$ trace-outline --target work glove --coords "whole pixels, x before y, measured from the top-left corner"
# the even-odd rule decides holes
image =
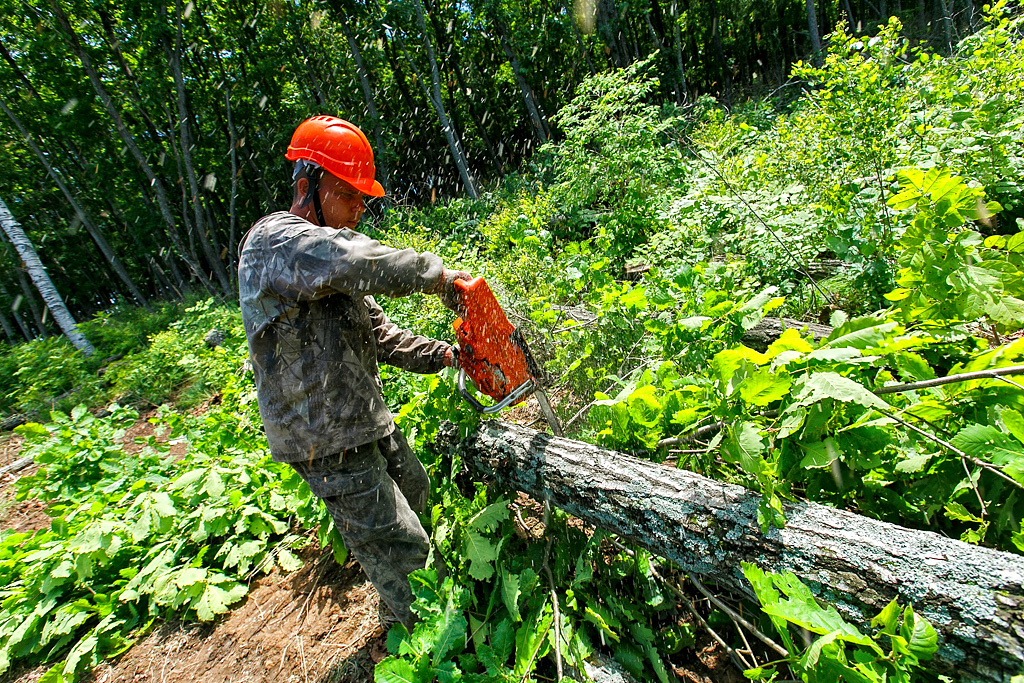
[[[435,291],[444,305],[461,316],[465,312],[463,303],[462,292],[454,287],[455,280],[460,279],[466,281],[473,279],[473,276],[463,271],[444,269],[438,285]]]
[[[444,367],[450,367],[459,368],[459,348],[455,346],[450,346],[446,351],[443,360]]]

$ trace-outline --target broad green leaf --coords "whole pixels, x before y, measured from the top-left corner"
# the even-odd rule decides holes
[[[862,350],[875,346],[893,332],[899,325],[894,322],[884,322],[872,316],[863,316],[865,317],[854,318],[832,332],[825,345],[830,348],[836,348],[849,347]]]
[[[1001,421],[1008,431],[1011,434],[1024,445],[1024,416],[1019,411],[1005,407],[1000,416]]]
[[[899,614],[899,607],[895,598],[876,616],[871,620],[871,626],[880,628],[884,633],[895,634],[896,630],[896,625]]]
[[[521,593],[520,588],[520,578],[518,574],[513,574],[503,569],[502,580],[502,591],[501,596],[505,605],[514,621],[518,622],[522,620],[519,610],[518,603],[519,597]]]
[[[844,621],[834,607],[821,608],[807,587],[792,573],[787,572],[780,574],[774,574],[772,578],[775,586],[789,598],[770,605],[763,605],[762,609],[768,614],[783,618],[792,623],[816,633],[823,635],[836,632],[839,639],[870,647],[881,655],[881,651],[870,638],[863,635],[852,625]]]
[[[828,398],[844,402],[853,402],[868,407],[875,407],[889,410],[890,406],[861,385],[848,378],[833,372],[818,372],[799,383],[796,392],[797,402],[793,405],[808,406]]]
[[[907,605],[903,615],[903,624],[899,633],[907,643],[907,648],[910,654],[914,656],[919,660],[930,660],[938,648],[937,639],[937,633],[928,620],[915,614],[911,606]]]
[[[415,670],[412,665],[405,660],[394,657],[388,657],[377,664],[374,668],[374,679],[375,683],[422,683]]]
[[[743,380],[740,384],[738,390],[741,399],[750,404],[757,406],[766,406],[782,398],[788,394],[792,381],[791,377],[788,372],[773,373],[760,368],[757,372]]]
[[[304,562],[287,549],[283,548],[277,553],[276,561],[279,566],[285,573],[297,571],[304,566]]]
[[[967,454],[998,465],[1004,465],[1024,456],[1024,447],[1017,441],[993,426],[973,424],[966,427],[956,434],[950,443]]]
[[[755,424],[748,422],[744,422],[737,426],[732,426],[728,431],[728,436],[722,441],[721,448],[723,457],[728,461],[736,463],[747,473],[757,476],[762,473],[763,465],[760,455],[764,451],[765,445]]]
[[[945,515],[949,518],[958,521],[973,523],[980,523],[985,520],[975,515],[968,510],[961,504],[954,501],[946,502],[945,509]]]
[[[509,513],[508,508],[508,502],[504,499],[501,499],[489,505],[468,520],[467,525],[470,529],[494,531],[500,522],[508,518]]]
[[[828,437],[822,441],[811,443],[801,443],[800,446],[804,450],[805,456],[801,461],[800,466],[805,469],[829,467],[834,460],[838,459],[841,454],[837,444],[832,437]]]
[[[187,567],[176,574],[174,582],[179,588],[185,588],[193,584],[205,581],[207,580],[207,570],[202,568],[191,567]]]
[[[464,545],[466,557],[470,560],[469,573],[477,581],[488,581],[494,574],[493,562],[497,557],[497,547],[477,531],[467,530]]]
[[[930,460],[934,457],[934,453],[924,453],[922,454],[917,454],[899,461],[895,466],[896,471],[907,474],[919,472],[925,468]]]
[[[465,641],[467,630],[467,620],[461,611],[449,603],[444,611],[437,636],[432,645],[432,662],[434,667],[438,667],[451,650]]]

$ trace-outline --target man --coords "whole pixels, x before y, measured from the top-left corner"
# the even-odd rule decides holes
[[[291,209],[266,215],[245,235],[239,262],[240,303],[257,387],[258,404],[274,461],[290,463],[325,504],[348,547],[396,617],[411,628],[409,573],[425,565],[429,540],[416,514],[425,510],[429,489],[428,475],[393,422],[383,398],[378,362],[420,373],[434,373],[457,362],[456,350],[447,343],[415,335],[392,324],[374,299],[375,295],[402,296],[417,292],[437,294],[449,307],[456,308],[455,278],[470,279],[469,274],[444,269],[441,259],[433,254],[389,248],[355,230],[365,209],[363,195],[384,196],[383,187],[376,181],[373,153],[364,134],[354,125],[336,117],[318,116],[301,123],[294,133],[285,158],[295,162],[295,192]]]

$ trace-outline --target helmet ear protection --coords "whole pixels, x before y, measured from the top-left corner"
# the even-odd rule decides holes
[[[323,168],[313,162],[302,159],[296,161],[293,173],[293,181],[295,182],[304,177],[309,181],[306,193],[299,207],[305,208],[312,201],[318,222],[321,227],[326,226],[319,195],[319,182],[323,172]]]

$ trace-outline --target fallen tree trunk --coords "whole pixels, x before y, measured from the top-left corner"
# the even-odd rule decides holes
[[[788,329],[796,329],[802,334],[811,333],[816,343],[827,337],[834,331],[832,327],[811,322],[807,322],[789,318],[764,318],[753,327],[745,332],[741,339],[742,343],[762,353]]]
[[[741,571],[740,562],[752,562],[771,572],[793,571],[821,599],[835,606],[843,616],[868,632],[870,620],[894,598],[929,619],[940,636],[940,648],[929,666],[938,673],[953,675],[966,681],[1010,681],[1024,663],[1024,560],[1019,556],[970,545],[929,532],[908,529],[814,503],[785,504],[786,527],[762,533],[757,523],[759,494],[736,485],[718,482],[693,473],[652,464],[592,445],[548,435],[500,421],[485,421],[464,440],[443,431],[438,442],[456,445],[469,467],[506,487],[531,494],[601,528],[621,536],[677,564],[682,570],[710,578],[726,589],[754,596]]]

